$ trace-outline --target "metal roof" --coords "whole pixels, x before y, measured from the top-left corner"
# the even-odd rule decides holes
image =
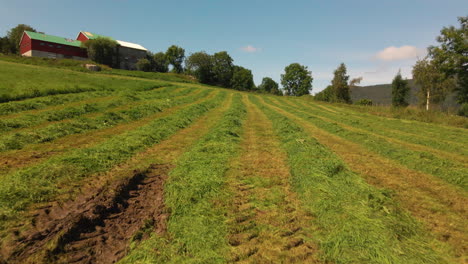
[[[138,44],[124,41],[116,40],[110,37],[102,35],[89,32],[85,31],[81,31],[82,35],[83,34],[90,39],[103,38],[109,38],[107,39],[115,40],[120,46],[129,48],[141,50],[146,51],[148,50],[142,46]]]
[[[128,42],[117,40],[117,43],[123,47],[127,47],[129,48],[141,50],[146,51],[148,50],[142,46],[138,44]]]
[[[65,45],[79,47],[81,47],[81,42],[76,40],[60,37],[56,36],[48,35],[41,33],[34,32],[28,31],[23,32],[26,34],[32,39],[50,42]]]
[[[111,37],[98,34],[85,31],[81,31],[81,33],[82,33],[89,39],[103,38],[107,38],[113,40],[115,40]]]

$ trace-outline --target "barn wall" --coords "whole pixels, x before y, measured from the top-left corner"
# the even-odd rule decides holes
[[[20,45],[20,54],[24,54],[31,50],[32,46],[31,45],[31,39],[27,34],[23,33],[23,36]]]
[[[79,48],[74,46],[70,46],[54,43],[43,41],[36,40],[32,40],[32,47],[33,51],[41,51],[51,53],[60,54],[64,56],[62,57],[71,58],[76,57],[87,58],[87,53],[85,49]]]
[[[86,58],[75,56],[65,56],[67,55],[51,52],[35,50],[33,50],[26,53],[27,54],[31,53],[30,54],[29,56],[30,56],[35,57],[52,58],[53,59],[63,59],[65,58],[77,60],[86,60]],[[29,55],[22,54],[25,56],[27,56]]]
[[[81,41],[82,42],[87,42],[85,41],[89,40],[84,34],[80,32],[77,38],[77,40]]]
[[[146,51],[129,48],[120,46],[118,48],[120,59],[119,68],[123,69],[132,70],[136,70],[136,64],[139,59],[147,57],[146,56]]]

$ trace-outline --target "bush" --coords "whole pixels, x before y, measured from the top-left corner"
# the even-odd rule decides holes
[[[370,106],[374,105],[373,104],[372,100],[368,99],[361,99],[357,101],[353,104],[359,105]]]
[[[458,115],[466,117],[468,117],[468,103],[463,103],[461,106],[461,107],[458,112]]]
[[[142,58],[143,59],[139,59],[136,65],[137,69],[141,71],[147,72],[151,71],[151,64],[149,60],[148,59]]]

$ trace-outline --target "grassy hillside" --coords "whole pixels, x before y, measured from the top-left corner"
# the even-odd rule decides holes
[[[360,99],[371,99],[375,105],[391,105],[391,89],[392,91],[391,84],[382,84],[380,85],[365,86],[355,87],[351,89],[351,98],[354,102]],[[410,88],[410,92],[408,100],[409,104],[415,106],[419,105],[419,101],[418,96],[419,87],[415,84],[413,80],[408,80],[408,84]],[[455,94],[453,93],[448,95],[446,99],[440,106],[442,109],[457,108],[460,106],[456,102]]]
[[[201,85],[190,81],[185,76],[132,72],[88,73],[80,68],[15,62],[0,59],[0,173],[0,263],[98,263],[115,261],[121,263],[461,263],[467,262],[467,240],[468,142],[467,119],[460,118],[455,127],[436,119],[422,122],[373,114],[368,108],[311,101],[306,99],[254,94]]]

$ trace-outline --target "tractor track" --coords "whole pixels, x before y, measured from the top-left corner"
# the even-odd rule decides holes
[[[163,184],[172,165],[163,164],[159,165],[152,164],[146,171],[134,171],[133,176],[113,185],[109,188],[100,189],[92,196],[82,197],[61,206],[50,206],[39,211],[35,218],[35,229],[17,239],[12,251],[5,261],[9,263],[114,263],[125,256],[129,243],[132,239],[140,240],[144,234],[144,228],[149,228],[157,232],[164,232],[168,213],[164,207],[163,194]]]

